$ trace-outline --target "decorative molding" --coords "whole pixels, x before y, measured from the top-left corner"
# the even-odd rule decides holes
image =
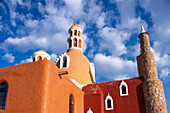
[[[113,100],[111,96],[110,97],[109,92],[107,96],[105,99],[105,110],[113,110]],[[108,103],[109,99],[111,102],[111,106],[112,107],[108,108]]]
[[[127,96],[128,94],[128,87],[126,83],[125,81],[124,83],[123,79],[119,86],[120,96]],[[124,85],[126,89],[126,93],[124,95],[122,92],[122,88]]]

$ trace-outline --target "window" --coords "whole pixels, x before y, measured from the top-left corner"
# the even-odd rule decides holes
[[[82,32],[78,31],[78,36],[81,37],[81,33]]]
[[[69,113],[74,113],[74,102],[73,97],[74,96],[70,95],[69,100]]]
[[[42,60],[42,58],[43,57],[39,56],[37,57],[37,61]]]
[[[70,31],[70,36],[72,36],[72,31]]]
[[[60,56],[59,55],[59,59],[58,57],[56,61],[56,66],[60,69],[64,67],[68,68],[69,66],[70,61],[70,57],[65,53],[63,54]]]
[[[70,47],[72,47],[72,40],[70,38]]]
[[[78,35],[77,34],[77,30],[74,30],[74,36]]]
[[[72,40],[70,38],[69,40],[69,48],[71,48],[72,44]]]
[[[122,89],[122,94],[126,94],[126,88],[123,84]]]
[[[82,48],[81,41],[81,39],[79,39],[79,48]]]
[[[111,96],[109,94],[109,92],[105,100],[105,110],[113,110],[113,100]]]
[[[5,108],[6,100],[8,89],[8,85],[4,82],[0,84],[0,110],[4,110]]]
[[[111,108],[111,100],[109,98],[107,101],[107,108]]]
[[[57,64],[56,64],[59,69],[60,67],[60,59],[58,59]]]
[[[63,58],[63,67],[67,67],[67,57],[65,55]]]
[[[120,96],[127,96],[128,94],[128,86],[127,85],[123,80],[120,84],[119,88],[120,92]]]
[[[74,47],[77,47],[77,40],[78,39],[74,38]]]

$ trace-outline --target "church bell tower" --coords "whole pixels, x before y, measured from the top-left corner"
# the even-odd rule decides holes
[[[68,31],[69,33],[69,37],[67,41],[68,41],[68,46],[69,44],[68,48],[68,52],[70,49],[77,49],[82,51],[82,40],[81,35],[82,31],[80,27],[75,23],[74,22],[74,26],[73,24]]]

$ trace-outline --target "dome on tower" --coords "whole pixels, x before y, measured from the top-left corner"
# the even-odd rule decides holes
[[[95,77],[93,73],[92,74],[91,64],[87,58],[83,53],[84,52],[74,49],[72,49],[61,58],[60,63],[63,63],[59,65],[62,66],[61,71],[68,71],[68,76],[72,79],[73,79],[79,83],[81,85],[94,83],[95,81]],[[66,61],[64,61],[64,60],[64,56],[66,59]],[[67,63],[66,66],[64,62],[67,62]],[[66,55],[67,57],[65,57]]]
[[[86,56],[83,54],[82,47],[83,39],[82,41],[81,35],[82,31],[80,27],[75,23],[74,22],[74,26],[73,24],[68,31],[69,33],[69,38],[67,39],[68,43],[68,48],[67,53],[65,53],[59,56],[56,61],[56,64],[59,69],[61,69],[61,71],[67,71],[68,73],[67,77],[68,76],[72,79],[76,81],[81,85],[94,83],[95,81],[95,68],[93,63],[90,63]]]
[[[33,61],[46,60],[50,60],[51,59],[50,55],[43,50],[39,50],[39,51],[33,53],[32,57],[33,59]]]
[[[75,22],[74,25],[70,26],[73,27],[79,27]]]

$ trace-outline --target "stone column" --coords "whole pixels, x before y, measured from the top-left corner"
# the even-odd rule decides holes
[[[139,35],[140,43],[141,54],[137,57],[138,67],[139,76],[143,76],[144,77],[144,81],[142,84],[144,95],[145,104],[146,108],[146,112],[149,113],[167,113],[166,104],[165,98],[164,91],[162,83],[158,78],[156,66],[153,52],[151,50],[149,39],[149,35],[147,32],[143,32]]]

